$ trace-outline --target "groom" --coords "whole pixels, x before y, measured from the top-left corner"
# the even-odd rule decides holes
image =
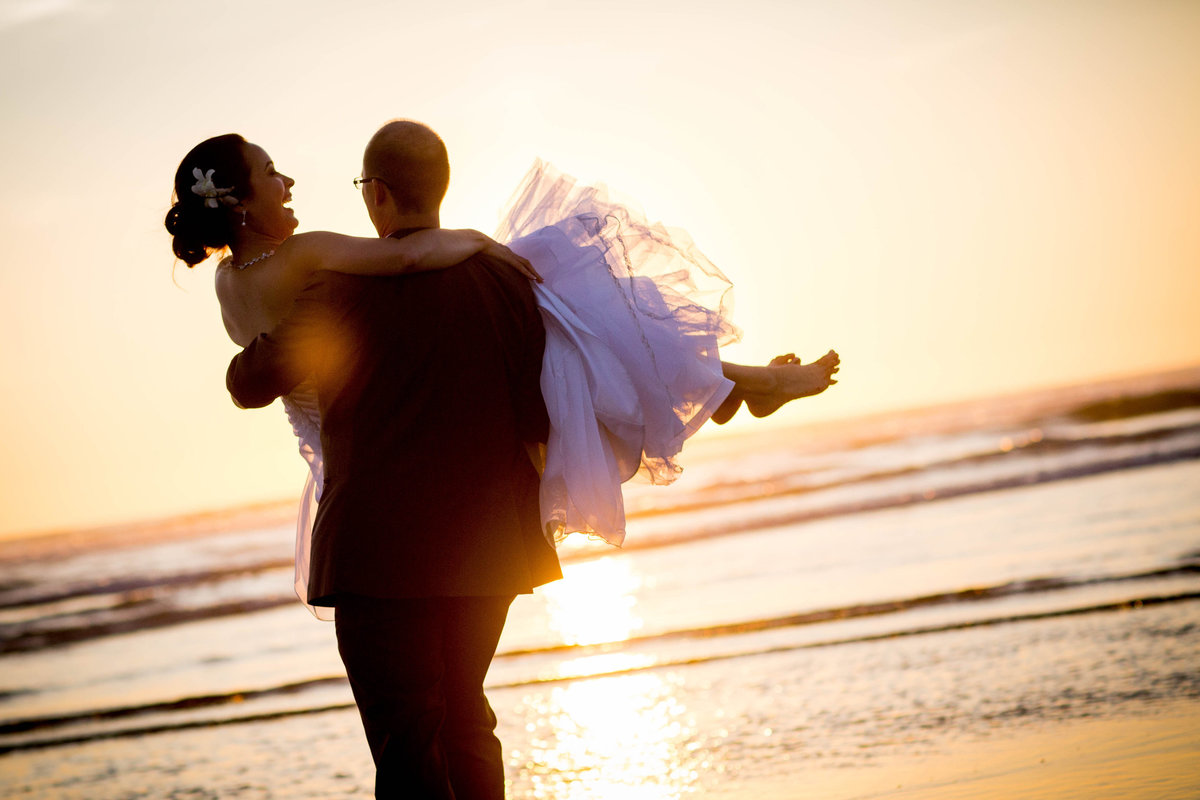
[[[326,479],[312,537],[309,602],[336,607],[336,637],[376,765],[377,798],[441,798],[503,800],[504,775],[495,717],[483,693],[483,681],[514,596],[561,577],[556,555],[539,530],[538,475],[527,454],[527,445],[545,441],[548,423],[538,381],[545,334],[529,283],[515,271],[481,253],[450,269],[388,278],[363,278],[322,272],[299,297],[287,318],[232,359],[226,383],[240,405],[259,408],[308,379],[315,383],[320,401]],[[440,224],[439,209],[449,181],[445,144],[432,130],[415,122],[393,121],[378,131],[365,149],[361,184],[368,213],[380,236],[400,237]]]

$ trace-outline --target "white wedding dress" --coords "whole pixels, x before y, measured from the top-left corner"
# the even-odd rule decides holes
[[[734,386],[723,376],[718,347],[735,340],[739,333],[729,320],[731,284],[696,248],[687,233],[647,222],[637,210],[611,200],[602,187],[583,186],[540,161],[528,173],[511,200],[495,238],[529,260],[545,281],[533,287],[547,334],[540,382],[550,421],[540,499],[543,529],[554,544],[570,533],[581,532],[620,546],[626,533],[621,484],[640,473],[654,483],[671,483],[681,469],[676,459],[685,441],[712,415]],[[309,540],[323,476],[316,394],[303,385],[282,400],[310,471],[302,497],[296,539],[296,591],[302,601],[307,599]],[[333,609],[308,607],[321,619],[331,619]]]

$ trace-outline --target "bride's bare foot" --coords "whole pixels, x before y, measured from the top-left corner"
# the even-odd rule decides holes
[[[831,350],[818,360],[804,366],[793,353],[778,356],[770,361],[766,368],[773,378],[774,387],[770,390],[746,395],[746,406],[755,417],[767,417],[788,401],[819,394],[838,382],[832,378],[840,369],[840,358],[835,351]]]

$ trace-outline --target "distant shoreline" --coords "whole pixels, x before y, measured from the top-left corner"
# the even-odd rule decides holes
[[[188,538],[224,530],[238,530],[295,523],[298,498],[291,498],[242,505],[224,509],[217,509],[83,528],[61,529],[0,537],[0,561],[40,558],[95,549],[137,545],[146,542]]]

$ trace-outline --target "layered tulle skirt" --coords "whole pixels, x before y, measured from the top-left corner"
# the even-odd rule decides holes
[[[602,187],[583,185],[538,161],[515,192],[495,237],[532,262],[545,281],[534,288],[547,331],[541,383],[551,425],[541,486],[542,521],[552,541],[578,531],[620,545],[626,533],[620,485],[639,473],[654,483],[670,483],[680,471],[678,456],[685,441],[709,418],[733,387],[723,375],[718,347],[734,340],[739,333],[730,321],[732,285],[683,232],[648,222],[636,208],[613,201]]]

